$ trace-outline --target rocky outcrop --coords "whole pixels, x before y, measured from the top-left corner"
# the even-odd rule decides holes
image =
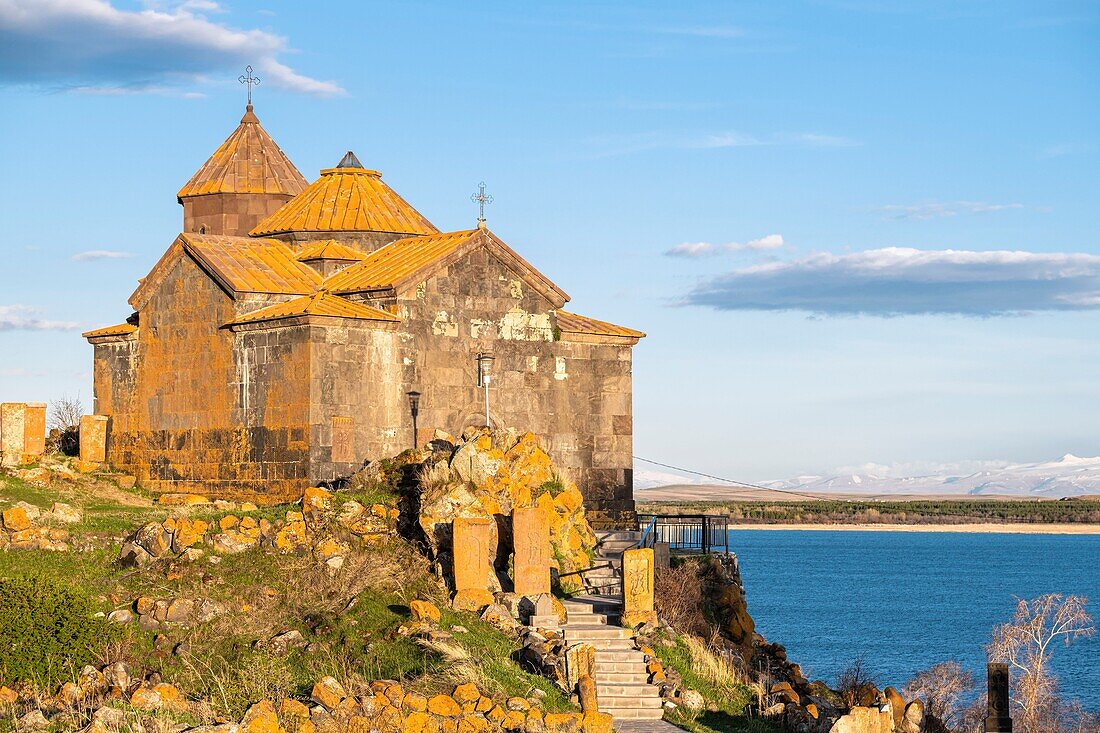
[[[548,520],[554,571],[565,573],[590,566],[597,540],[586,518],[582,495],[576,486],[563,477],[532,433],[477,428],[468,430],[460,440],[441,433],[424,451],[408,451],[391,462],[368,467],[356,480],[363,482],[378,481],[397,464],[404,475],[415,477],[405,489],[413,495],[405,497],[401,519],[405,534],[419,539],[445,575],[450,572],[452,522],[457,517],[494,519],[490,564],[499,570],[506,569],[511,542],[511,512],[517,508],[542,507]]]

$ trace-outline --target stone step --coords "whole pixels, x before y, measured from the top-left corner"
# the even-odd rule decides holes
[[[645,683],[633,684],[604,684],[597,682],[597,694],[599,699],[615,700],[622,699],[631,699],[654,698],[660,699],[659,690],[656,686]]]
[[[579,611],[575,611],[567,609],[567,627],[575,624],[584,626],[599,625],[607,625],[607,618],[606,614],[587,613]]]
[[[609,552],[616,552],[620,554],[625,550],[634,548],[637,544],[637,540],[605,540],[598,545],[598,550],[601,555]]]
[[[629,630],[622,627],[604,624],[580,624],[570,620],[562,629],[566,639],[570,641],[574,640],[599,639],[628,639],[634,637]]]
[[[623,671],[603,671],[598,668],[595,671],[595,680],[598,686],[604,684],[612,685],[633,684],[648,684],[649,674],[646,670],[644,664],[640,664],[635,667],[632,664],[632,669]]]
[[[585,602],[567,601],[563,604],[565,606],[567,613],[577,612],[582,613],[606,614],[610,613],[616,615],[621,613],[621,602],[613,602],[604,597],[588,597]]]
[[[619,708],[652,708],[660,709],[663,705],[663,700],[660,698],[659,693],[651,696],[634,696],[636,695],[625,696],[607,695],[603,694],[597,689],[598,704],[601,711],[606,707],[610,709]],[[656,692],[657,688],[651,687]]]
[[[641,658],[607,659],[596,660],[594,668],[597,674],[606,673],[638,673],[645,672],[647,668],[643,657]]]
[[[597,638],[569,639],[567,636],[567,641],[581,641],[595,648],[597,654],[602,651],[622,651],[624,652],[635,651],[634,640],[631,638]]]
[[[632,662],[644,662],[645,657],[642,652],[632,648],[624,649],[605,649],[596,648],[595,661],[598,669],[601,662],[617,663]]]
[[[660,720],[663,716],[663,708],[656,709],[640,708],[615,708],[617,709],[606,708],[601,704],[600,711],[610,714],[614,718],[618,720]]]

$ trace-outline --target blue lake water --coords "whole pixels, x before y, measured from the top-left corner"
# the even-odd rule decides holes
[[[893,685],[900,688],[916,672],[944,660],[957,660],[984,686],[984,649],[994,625],[1012,619],[1016,597],[1031,598],[1050,592],[1088,596],[1091,615],[1100,620],[1100,536],[831,531],[732,530],[729,547],[739,555],[749,610],[761,635],[786,646],[790,660],[800,663],[807,677],[835,683],[838,674],[860,655],[880,686]],[[1100,712],[1100,637],[1093,637],[1055,648],[1054,669],[1065,697],[1080,699],[1087,709]]]

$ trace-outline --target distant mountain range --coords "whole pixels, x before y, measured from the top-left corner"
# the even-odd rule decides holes
[[[827,476],[808,475],[782,480],[759,482],[760,486],[778,490],[805,492],[809,494],[942,495],[1002,495],[1057,498],[1087,494],[1100,494],[1100,457],[1084,458],[1068,454],[1057,460],[1043,463],[1013,464],[966,473],[943,473],[900,478],[872,473],[850,473]],[[645,490],[668,486],[713,486],[717,495],[731,486],[713,480],[667,472],[643,470],[635,472],[634,484],[643,499]],[[697,497],[700,492],[698,488],[690,492]]]

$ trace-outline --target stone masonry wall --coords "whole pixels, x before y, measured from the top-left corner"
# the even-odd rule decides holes
[[[108,438],[108,464],[136,475],[143,485],[157,492],[189,491],[240,499],[251,498],[268,501],[296,496],[308,482],[308,397],[309,351],[304,332],[261,332],[239,336],[218,327],[236,315],[236,304],[189,258],[183,257],[140,315],[135,355],[97,347],[97,403],[99,411],[112,417]]]
[[[411,435],[406,425],[409,421],[408,404],[399,366],[397,332],[360,324],[355,326],[311,326],[312,373],[308,388],[312,407],[310,423],[311,436],[310,477],[314,482],[349,476],[363,466],[364,461],[393,456],[412,445]]]
[[[397,351],[400,382],[391,387],[375,382],[363,388],[374,395],[382,386],[395,414],[386,425],[394,430],[398,446],[412,445],[411,419],[404,393],[412,389],[422,393],[418,423],[422,436],[429,436],[435,427],[456,435],[466,426],[484,424],[484,392],[476,386],[476,353],[489,350],[496,358],[490,396],[490,417],[493,425],[533,431],[544,439],[553,458],[581,488],[595,526],[621,525],[633,521],[632,479],[631,350],[627,345],[555,341],[553,305],[487,250],[478,249],[397,299],[396,303],[374,302],[376,306],[395,305],[401,318]],[[369,460],[378,457],[376,444],[358,437],[357,447]],[[355,364],[337,368],[353,379]],[[367,371],[361,371],[360,381],[374,379]]]

